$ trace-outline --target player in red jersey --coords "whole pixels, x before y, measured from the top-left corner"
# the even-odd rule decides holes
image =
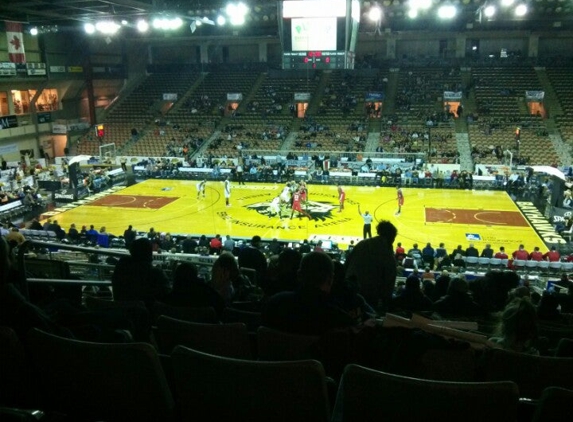
[[[400,215],[401,211],[401,207],[403,206],[404,202],[404,198],[403,193],[400,187],[398,186],[396,187],[397,191],[397,199],[398,209],[396,213],[396,215]]]
[[[339,208],[339,212],[341,212],[344,208],[345,196],[346,196],[345,192],[339,184],[338,186],[338,192]]]
[[[300,190],[294,193],[292,197],[292,207],[291,218],[293,218],[295,210],[299,213],[299,218],[301,218],[301,214],[307,216],[311,220],[311,216],[307,212],[303,210],[301,204],[302,200],[302,196]]]

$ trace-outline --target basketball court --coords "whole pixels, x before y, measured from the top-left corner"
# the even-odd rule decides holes
[[[543,241],[507,193],[499,191],[478,191],[402,188],[405,199],[401,214],[397,216],[396,188],[345,186],[346,196],[345,209],[339,213],[337,187],[329,185],[309,185],[308,205],[306,210],[313,218],[295,216],[290,219],[290,210],[283,209],[283,218],[270,215],[269,204],[284,188],[284,184],[260,184],[232,185],[231,206],[226,208],[222,182],[207,182],[205,198],[197,199],[196,181],[164,180],[146,180],[130,187],[116,187],[109,191],[54,210],[48,214],[67,230],[72,222],[78,227],[93,224],[97,230],[104,225],[109,233],[121,235],[130,223],[136,230],[146,232],[152,227],[159,232],[202,234],[249,238],[254,235],[296,242],[303,240],[333,240],[344,250],[351,240],[358,241],[361,237],[363,221],[358,212],[359,203],[362,212],[367,210],[374,215],[375,221],[390,220],[398,229],[398,240],[407,249],[417,242],[422,248],[429,241],[434,247],[443,241],[449,251],[461,244],[465,248],[471,242],[480,250],[489,242],[496,251],[502,245],[510,253],[523,243],[529,251],[535,246],[546,249]]]

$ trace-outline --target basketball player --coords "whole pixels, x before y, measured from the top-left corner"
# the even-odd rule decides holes
[[[224,195],[227,208],[228,207],[230,207],[231,188],[231,184],[228,177],[226,177],[224,183]]]
[[[278,215],[280,219],[281,215],[281,200],[279,196],[276,196],[272,201],[269,207],[269,219],[273,216],[274,216]]]
[[[307,216],[310,220],[312,216],[302,209],[301,204],[301,195],[300,191],[296,191],[293,195],[292,200],[292,210],[290,219],[291,218],[292,219],[294,215],[294,212],[297,211],[299,215],[299,218],[301,218],[301,214]]]
[[[404,198],[403,193],[399,185],[396,187],[397,191],[397,199],[398,209],[395,215],[399,216],[401,213],[401,207],[403,206],[404,202]]]
[[[201,194],[203,198],[205,198],[206,180],[206,179],[203,180],[196,184],[197,192],[197,199],[201,198],[200,197]]]
[[[291,200],[291,190],[288,182],[287,184],[283,189],[280,195],[280,199],[283,203],[290,204]]]
[[[301,202],[304,206],[305,211],[308,213],[308,189],[305,182],[301,180],[299,190],[301,197]]]
[[[342,212],[342,211],[344,208],[345,196],[345,192],[339,184],[338,187],[338,193],[339,207],[339,211],[337,212]]]

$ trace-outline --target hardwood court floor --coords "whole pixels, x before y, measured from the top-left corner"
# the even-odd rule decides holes
[[[211,235],[218,234],[249,238],[257,234],[264,238],[276,238],[294,241],[305,239],[333,239],[343,248],[352,240],[357,241],[361,239],[363,221],[356,208],[360,203],[362,212],[369,210],[377,221],[385,219],[396,225],[399,233],[397,240],[408,249],[415,242],[422,247],[429,241],[435,247],[442,241],[450,251],[460,243],[464,248],[471,242],[479,249],[489,242],[496,251],[502,244],[510,253],[523,243],[529,251],[535,246],[546,249],[543,242],[505,192],[495,191],[474,191],[403,188],[405,200],[401,215],[396,216],[396,188],[382,188],[349,186],[344,188],[346,192],[345,210],[338,213],[337,186],[325,185],[309,185],[309,211],[314,219],[268,217],[268,205],[273,198],[279,195],[284,185],[278,184],[248,184],[240,186],[233,182],[231,207],[225,207],[222,182],[207,182],[206,197],[197,199],[196,181],[150,180],[119,190],[112,194],[53,216],[66,230],[72,222],[79,226],[92,224],[98,229],[104,225],[109,232],[120,236],[129,224],[139,231],[148,231],[151,226],[161,232],[202,234]],[[290,211],[283,214],[290,216]]]

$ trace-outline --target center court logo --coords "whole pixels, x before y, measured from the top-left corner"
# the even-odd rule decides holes
[[[303,209],[310,214],[313,220],[322,221],[326,221],[335,217],[332,211],[338,208],[330,203],[313,201],[308,201],[308,204],[303,205]],[[245,208],[256,211],[260,214],[269,217],[271,212],[270,209],[271,201],[266,201],[264,202],[260,202],[245,206]],[[290,215],[291,211],[290,207],[284,207],[282,213],[284,215]],[[295,212],[295,218],[298,213]]]

